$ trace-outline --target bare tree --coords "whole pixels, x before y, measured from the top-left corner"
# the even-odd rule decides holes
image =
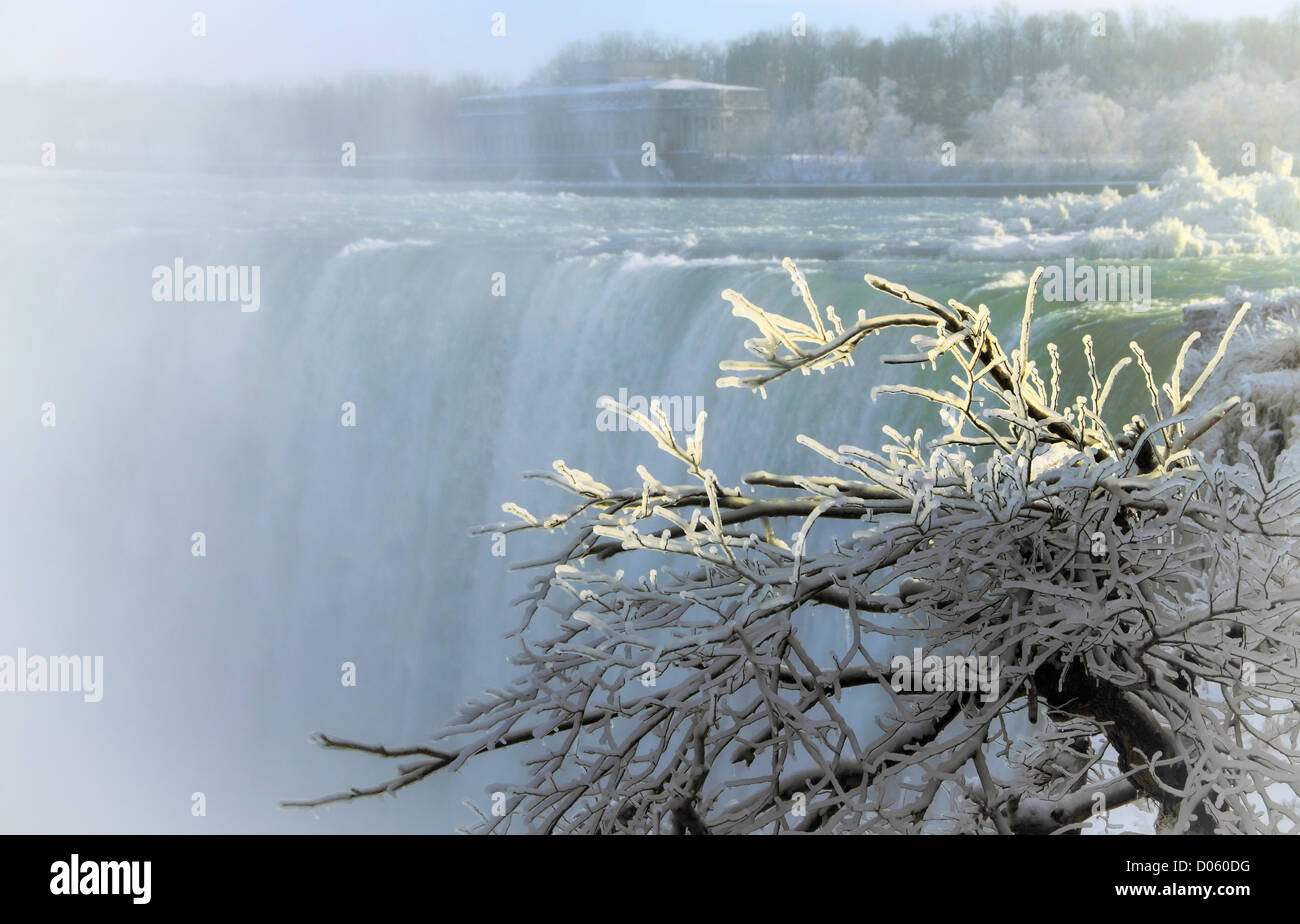
[[[1018,342],[1009,355],[993,334],[987,307],[943,304],[873,275],[866,282],[903,304],[901,312],[843,322],[831,307],[819,311],[799,270],[786,260],[810,320],[784,318],[726,290],[735,314],[757,325],[748,362],[725,362],[719,385],[763,391],[787,375],[845,365],[873,333],[914,327],[913,353],[881,357],[888,364],[917,363],[953,373],[943,386],[896,385],[873,391],[929,401],[941,426],[936,440],[884,427],[887,440],[878,450],[799,441],[843,470],[843,478],[752,472],[741,486],[723,486],[703,462],[703,424],[680,446],[663,415],[624,409],[686,473],[684,483],[666,483],[639,466],[640,484],[616,490],[561,462],[539,476],[575,498],[565,511],[541,518],[507,503],[519,522],[485,529],[544,531],[557,542],[522,604],[518,680],[465,707],[439,745],[389,749],[320,735],[321,745],[401,759],[396,775],[376,785],[287,805],[310,806],[390,793],[497,748],[519,747],[526,772],[475,830],[598,833],[904,832],[1067,833],[1126,803],[1155,812],[1160,830],[1185,833],[1294,831],[1299,695],[1295,614],[1297,478],[1267,475],[1248,445],[1235,465],[1200,455],[1194,442],[1235,409],[1237,397],[1197,415],[1191,411],[1249,305],[1244,304],[1190,388],[1180,382],[1196,334],[1185,343],[1168,381],[1160,385],[1138,345],[1103,376],[1085,336],[1086,395],[1063,400],[1059,350],[1048,344],[1049,370],[1030,360],[1030,328],[1039,269],[1029,284]],[[1120,375],[1128,369],[1150,400],[1152,419],[1107,420],[1106,407]],[[962,681],[964,667],[996,664],[981,689]],[[777,535],[778,520],[798,527],[790,542]]]

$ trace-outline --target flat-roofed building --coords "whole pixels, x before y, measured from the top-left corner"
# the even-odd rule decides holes
[[[527,88],[466,98],[459,103],[458,112],[464,156],[474,164],[522,175],[637,180],[662,178],[694,158],[750,152],[767,132],[771,117],[765,89],[719,84],[672,76],[555,87]],[[646,143],[654,144],[655,168],[647,173]]]

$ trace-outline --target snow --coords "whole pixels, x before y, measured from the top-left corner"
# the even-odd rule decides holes
[[[1229,285],[1223,299],[1193,303],[1183,308],[1187,326],[1203,332],[1188,360],[1188,375],[1197,375],[1216,346],[1228,320],[1244,301],[1252,306],[1243,327],[1234,335],[1221,366],[1194,409],[1207,409],[1235,395],[1253,407],[1254,426],[1244,412],[1210,431],[1201,441],[1201,450],[1210,456],[1221,450],[1231,460],[1237,456],[1237,441],[1249,442],[1267,466],[1277,464],[1280,473],[1300,474],[1300,443],[1295,437],[1300,431],[1300,288],[1292,287],[1251,292]]]

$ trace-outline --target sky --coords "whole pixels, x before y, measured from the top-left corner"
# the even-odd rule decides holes
[[[419,72],[441,79],[463,72],[479,73],[508,85],[524,79],[566,43],[612,31],[651,32],[692,41],[724,42],[756,30],[790,26],[795,11],[805,14],[809,28],[855,27],[865,34],[889,37],[905,26],[922,31],[936,13],[990,10],[994,4],[957,0],[780,0],[466,0],[134,0],[124,3],[99,0],[0,0],[0,80],[46,81],[85,78],[135,82],[240,83],[301,83],[361,72]],[[1225,6],[1222,0],[1179,0],[1179,9],[1199,19],[1278,14],[1295,0],[1249,0]],[[1067,0],[1027,0],[1016,5],[1020,11],[1073,10],[1089,16],[1096,7]],[[491,35],[493,13],[505,13],[505,36]],[[194,13],[203,13],[206,35],[193,36]],[[1125,1],[1097,5],[1126,11]]]

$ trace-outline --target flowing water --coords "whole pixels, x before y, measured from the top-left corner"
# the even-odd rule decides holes
[[[1043,230],[1016,222],[1016,205],[974,198],[781,200],[601,198],[467,190],[419,183],[97,173],[58,170],[0,175],[0,586],[0,654],[102,654],[103,700],[88,704],[77,694],[0,695],[0,729],[8,756],[0,775],[0,830],[14,832],[448,831],[473,819],[461,799],[483,800],[488,781],[511,778],[509,756],[495,756],[456,776],[437,775],[399,794],[312,813],[277,809],[277,802],[376,782],[393,768],[379,759],[319,749],[307,740],[313,731],[391,745],[419,743],[452,717],[457,703],[511,677],[506,658],[524,578],[504,569],[543,547],[513,535],[504,560],[471,527],[503,519],[500,503],[513,499],[537,514],[559,509],[567,497],[518,476],[561,458],[612,485],[637,484],[637,462],[667,482],[683,476],[645,434],[601,429],[597,399],[618,394],[704,396],[706,461],[729,483],[748,470],[829,471],[794,439],[805,432],[830,445],[876,443],[882,423],[914,427],[922,410],[900,398],[869,399],[872,385],[913,373],[861,357],[855,367],[776,383],[766,397],[714,386],[720,360],[741,358],[753,326],[731,315],[718,293],[730,286],[758,303],[804,319],[779,259],[796,258],[820,304],[833,303],[842,319],[895,307],[861,281],[868,271],[934,296],[989,303],[1003,332],[1015,330],[1033,261],[1067,253],[1152,266],[1150,304],[1041,305],[1034,336],[1077,356],[1079,335],[1092,332],[1106,367],[1138,337],[1159,370],[1168,366],[1182,337],[1181,304],[1221,296],[1229,283],[1255,289],[1296,283],[1288,217],[1270,213],[1258,238],[1222,231],[1222,247],[1181,246],[1167,223],[1123,252],[1055,209]],[[155,301],[153,268],[183,263],[260,267],[260,309],[245,313],[236,302]],[[356,665],[356,687],[341,684],[343,661]],[[206,817],[191,814],[193,793],[205,793]],[[193,533],[205,533],[206,556],[192,555]],[[342,426],[345,401],[355,405],[356,427]],[[906,352],[899,336],[879,349]],[[51,403],[57,426],[41,425]]]

